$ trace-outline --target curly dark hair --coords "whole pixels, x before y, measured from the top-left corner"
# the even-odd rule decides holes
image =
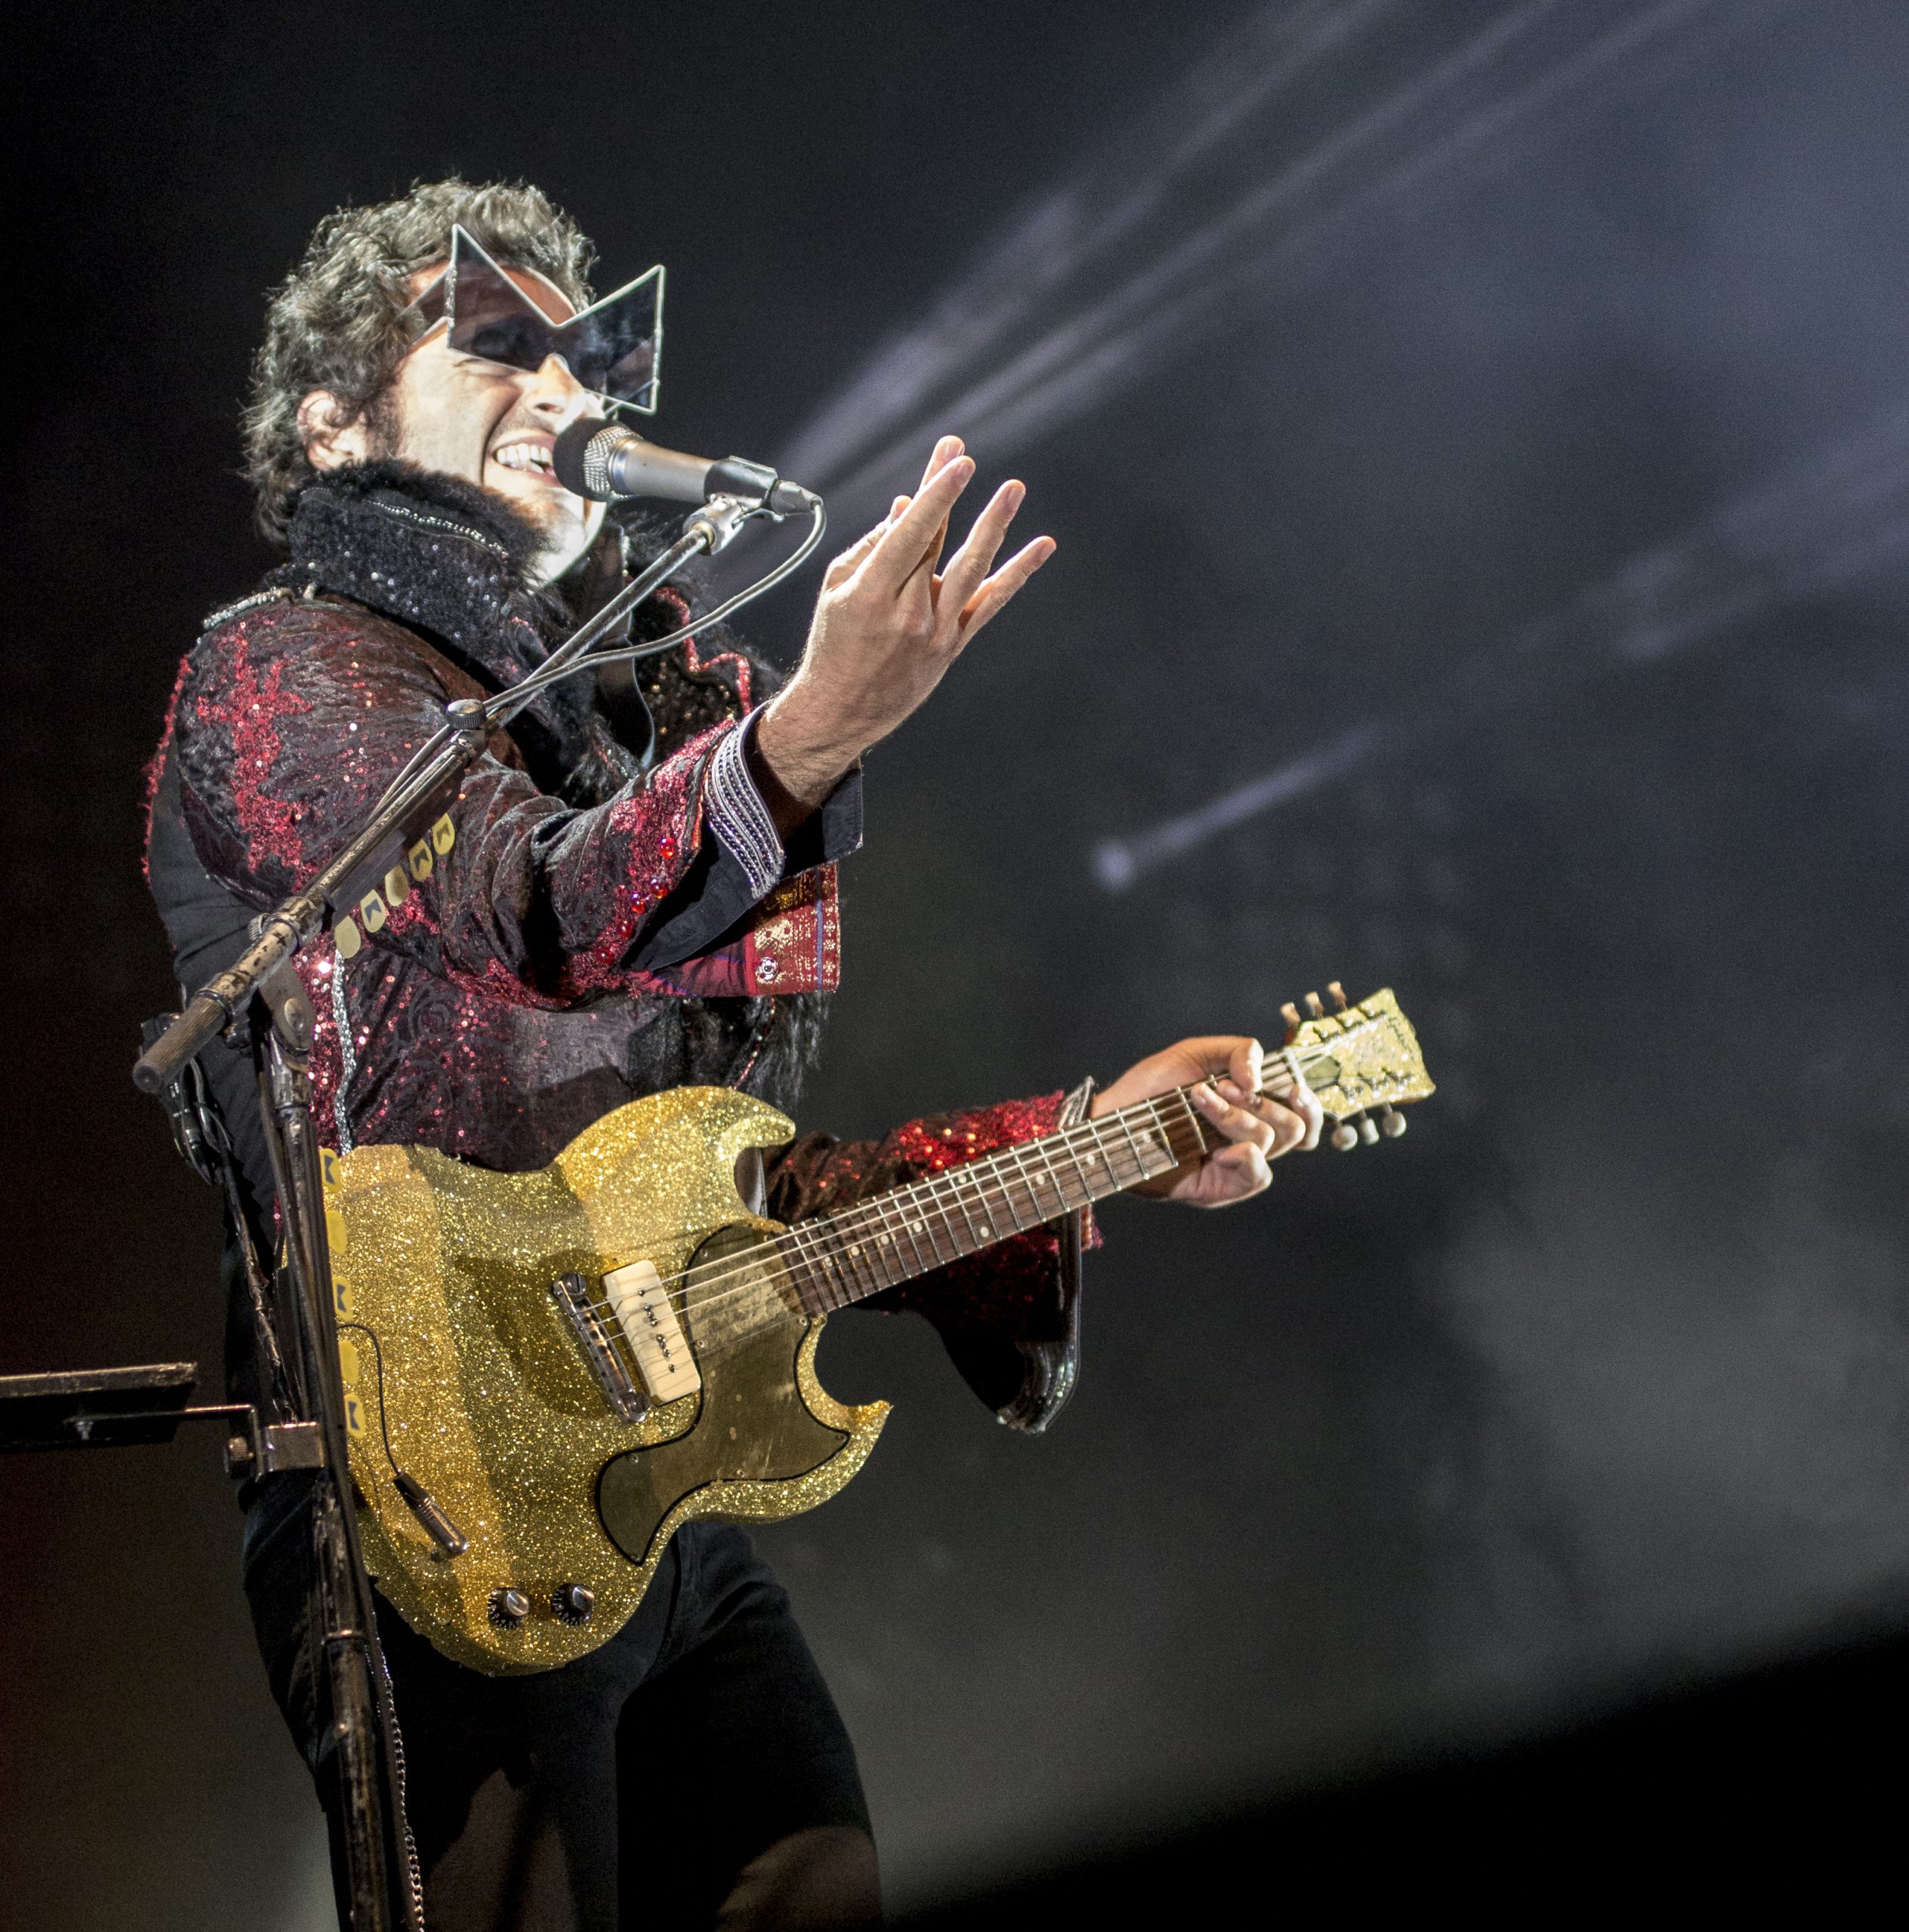
[[[340,209],[319,223],[298,266],[271,295],[265,339],[255,358],[244,424],[246,476],[257,491],[257,522],[269,537],[282,540],[293,497],[313,477],[296,420],[300,402],[314,389],[332,392],[349,413],[374,411],[408,343],[396,319],[411,299],[406,285],[417,270],[448,258],[452,223],[460,223],[495,260],[543,274],[578,308],[588,305],[593,251],[573,220],[537,189],[526,184],[471,184],[456,178],[414,185],[405,195],[379,205]]]

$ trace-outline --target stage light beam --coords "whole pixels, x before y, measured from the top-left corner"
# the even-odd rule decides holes
[[[1735,500],[1670,541],[1639,553],[1563,607],[1528,625],[1426,691],[1414,705],[1356,726],[1188,811],[1093,849],[1094,876],[1110,894],[1127,891],[1145,873],[1268,811],[1296,801],[1386,757],[1451,736],[1481,720],[1616,666],[1654,662],[1698,646],[1800,598],[1833,588],[1900,558],[1909,543],[1909,409],[1843,438],[1778,480]]]
[[[1258,116],[1392,8],[1382,0],[1347,8],[1270,8],[1187,78],[1147,125],[1184,119],[1193,132],[1163,150],[1128,140],[1036,206],[932,309],[928,321],[885,348],[796,435],[783,467],[811,478],[853,520],[902,488],[936,431],[953,427],[994,461],[1011,457],[1110,400],[1189,343],[1232,297],[1264,300],[1295,290],[1327,247],[1377,212],[1410,205],[1465,162],[1482,162],[1510,132],[1604,78],[1639,71],[1640,57],[1703,21],[1720,34],[1737,34],[1788,0],[1528,0],[1505,11],[1442,60],[1396,86],[1203,219],[1181,194],[1193,163],[1256,128]]]

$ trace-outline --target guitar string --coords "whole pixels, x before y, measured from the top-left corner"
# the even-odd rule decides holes
[[[1151,1118],[1144,1154],[1134,1144],[1132,1171],[1123,1174],[1118,1158],[1096,1145],[1088,1159],[1104,1158],[1113,1186],[1097,1196],[1079,1158],[1076,1132],[1003,1148],[986,1161],[938,1173],[930,1192],[953,1226],[944,1201],[957,1186],[968,1191],[953,1199],[978,1247],[946,1256],[929,1223],[891,1220],[903,1189],[858,1205],[855,1224],[844,1229],[848,1214],[830,1218],[828,1241],[804,1244],[796,1258],[827,1299],[820,1308],[805,1300],[802,1311],[813,1318],[1016,1235],[1050,1223],[1059,1215],[1166,1173],[1207,1144],[1207,1123],[1193,1110],[1183,1088],[1121,1111],[1135,1117],[1143,1107]],[[695,1344],[699,1358],[712,1367],[753,1337],[749,1328],[710,1331],[706,1321]],[[1086,1191],[1084,1201],[1070,1199],[1051,1150],[1057,1149],[1077,1170],[1074,1184]],[[1054,1192],[1052,1205],[1042,1203],[1042,1177],[1029,1163],[1035,1157],[1048,1169],[1045,1184]],[[1132,1143],[1131,1120],[1104,1117],[1092,1127],[1116,1124]],[[725,1293],[689,1305],[700,1312],[730,1297]],[[984,1164],[994,1171],[978,1185],[967,1177]],[[1016,1189],[1027,1203],[1033,1219],[1024,1221]],[[925,1232],[934,1260],[923,1260],[922,1235]],[[898,1280],[884,1279],[884,1271],[898,1263]],[[984,1217],[981,1229],[973,1224],[975,1211]]]
[[[962,1206],[957,1194],[964,1175],[974,1181],[975,1171],[1021,1147],[1039,1146],[1044,1142],[1065,1140],[1070,1155],[1082,1136],[1098,1144],[1101,1130],[1119,1122],[1121,1115],[1144,1108],[1155,1108],[1161,1101],[1179,1099],[1184,1110],[1192,1112],[1184,1097],[1190,1089],[1184,1088],[1131,1104],[1128,1108],[1092,1121],[1082,1122],[1032,1143],[1019,1143],[996,1149],[976,1161],[938,1170],[867,1201],[855,1203],[814,1223],[793,1223],[782,1229],[782,1238],[797,1236],[799,1245],[815,1246],[823,1237],[822,1229],[839,1232],[841,1223],[875,1208],[879,1202],[919,1189],[927,1190],[938,1206]],[[723,1297],[719,1295],[703,1296],[691,1302],[685,1292],[691,1285],[714,1287],[728,1277],[754,1273],[759,1266],[759,1256],[745,1257],[725,1257],[715,1262],[694,1265],[659,1281],[665,1287],[683,1286],[686,1294],[682,1298],[672,1295],[672,1301],[682,1313],[701,1310]],[[614,1313],[614,1304],[606,1300],[587,1304],[597,1314]],[[1149,1177],[1143,1171],[1120,1190]],[[1257,1092],[1263,1096],[1271,1091],[1263,1085]],[[1157,1128],[1163,1125],[1156,1117],[1153,1124]],[[1056,1212],[1073,1211],[1064,1205]],[[938,1260],[931,1267],[947,1264]],[[965,1258],[959,1254],[950,1259]]]
[[[900,1283],[880,1279],[879,1255],[864,1265],[873,1285],[864,1285],[857,1265],[864,1247],[883,1241],[901,1259],[891,1231],[869,1220],[900,1207],[899,1196],[919,1189],[925,1192],[928,1204],[947,1218],[951,1207],[968,1220],[978,1250],[1011,1236],[992,1233],[984,1238],[975,1227],[969,1210],[976,1204],[992,1221],[1001,1219],[990,1201],[1005,1208],[1013,1234],[1024,1232],[1010,1193],[1016,1177],[1038,1211],[1039,1197],[1024,1169],[1018,1177],[1003,1172],[975,1174],[1011,1158],[1019,1167],[1027,1150],[1061,1143],[1078,1170],[1078,1143],[1083,1134],[1093,1141],[1098,1155],[1101,1131],[1117,1124],[1128,1140],[1135,1171],[1110,1192],[1123,1192],[1170,1169],[1164,1166],[1149,1172],[1125,1117],[1146,1109],[1153,1113],[1153,1128],[1168,1136],[1165,1152],[1172,1152],[1171,1134],[1156,1111],[1162,1101],[1178,1100],[1186,1121],[1198,1130],[1202,1121],[1186,1097],[1190,1088],[1184,1087],[1053,1135],[1002,1149],[978,1161],[946,1169],[811,1223],[793,1223],[763,1244],[777,1247],[787,1241],[818,1287],[828,1291],[831,1275],[845,1278],[856,1291],[833,1306],[841,1307]],[[682,1288],[669,1298],[680,1315],[706,1315],[715,1306],[759,1286],[763,1257],[754,1253],[691,1266],[658,1281],[667,1289]],[[1333,1045],[1366,1029],[1362,1026],[1304,1049],[1285,1049],[1272,1058],[1271,1078],[1279,1079],[1289,1052],[1301,1071],[1334,1057]],[[1061,1187],[1056,1186],[1057,1209],[1030,1225],[1038,1226],[1074,1209]],[[904,1272],[901,1281],[947,1264],[930,1238],[938,1258],[931,1264]],[[593,1313],[615,1316],[614,1304],[606,1300],[588,1304]],[[1264,1073],[1256,1097],[1273,1093]],[[920,1243],[904,1224],[919,1263]],[[716,1291],[691,1298],[692,1286]],[[956,1241],[955,1260],[966,1258]],[[719,1284],[732,1280],[737,1285],[725,1289]]]
[[[898,1196],[918,1193],[926,1211],[948,1218],[978,1205],[991,1223],[1004,1218],[991,1204],[997,1200],[1008,1210],[1005,1217],[1014,1232],[1024,1232],[1007,1192],[1011,1183],[1004,1177],[976,1173],[1018,1149],[1011,1147],[998,1149],[975,1161],[939,1171],[869,1201],[857,1203],[814,1223],[791,1224],[762,1244],[773,1247],[786,1241],[796,1251],[795,1259],[812,1272],[818,1287],[827,1286],[827,1264],[833,1259],[860,1290],[836,1307],[898,1284],[876,1279],[863,1286],[848,1247],[864,1247],[875,1230],[847,1225],[899,1206]],[[660,1281],[683,1292],[670,1297],[673,1308],[680,1315],[705,1315],[716,1306],[749,1291],[759,1280],[764,1259],[759,1251],[742,1257],[725,1257],[715,1262],[694,1265]],[[1042,1140],[1067,1142],[1069,1155],[1074,1158],[1087,1128],[1100,1129],[1114,1117],[1105,1115],[1099,1121],[1080,1124]],[[944,1257],[931,1235],[929,1246],[937,1258],[902,1276],[904,1280],[976,1251],[961,1249],[957,1241],[953,1254]],[[1036,1226],[1088,1203],[1071,1204],[1062,1195],[1058,1206],[1032,1225]],[[970,1231],[979,1249],[1008,1236],[982,1236],[971,1221]],[[587,1304],[598,1315],[615,1315],[614,1303],[607,1300]],[[1150,1177],[1144,1168],[1120,1184],[1120,1191]],[[1104,1158],[1096,1134],[1086,1134],[1095,1158]],[[1152,1108],[1168,1096],[1133,1104]],[[692,1287],[715,1291],[691,1297]],[[720,1285],[731,1280],[738,1284],[732,1288]],[[1165,1130],[1156,1117],[1154,1127]]]
[[[1176,1100],[1196,1126],[1200,1119],[1184,1097],[1190,1089],[1183,1087],[1148,1100],[1132,1103],[1128,1108],[1036,1140],[998,1150],[978,1161],[940,1171],[904,1188],[889,1191],[870,1201],[858,1203],[812,1223],[794,1223],[783,1230],[781,1237],[769,1237],[768,1245],[789,1239],[797,1251],[797,1258],[805,1264],[829,1260],[825,1244],[833,1241],[839,1251],[845,1245],[839,1238],[848,1231],[843,1224],[879,1209],[878,1203],[894,1201],[897,1196],[916,1188],[927,1190],[932,1205],[946,1212],[950,1205],[966,1217],[970,1202],[962,1198],[961,1189],[965,1186],[970,1193],[983,1197],[990,1185],[996,1185],[1002,1202],[1008,1206],[1010,1221],[1016,1218],[1007,1191],[1011,1183],[1004,1178],[996,1183],[974,1175],[974,1171],[1020,1149],[1062,1141],[1072,1157],[1081,1135],[1086,1134],[1098,1143],[1101,1129],[1118,1124],[1130,1142],[1130,1155],[1136,1162],[1136,1172],[1111,1192],[1122,1192],[1154,1176],[1147,1172],[1122,1116],[1144,1108],[1156,1108],[1160,1101]],[[659,1276],[659,1284],[671,1291],[680,1286],[684,1292],[670,1295],[673,1307],[680,1314],[702,1312],[736,1294],[747,1293],[755,1283],[740,1278],[757,1276],[762,1264],[761,1255],[753,1253],[744,1257],[725,1257],[716,1262],[693,1265],[667,1277]],[[1272,1078],[1276,1080],[1284,1070],[1285,1051],[1292,1051],[1303,1073],[1306,1067],[1334,1057],[1327,1043],[1303,1050],[1286,1049],[1274,1057]],[[735,1288],[690,1298],[688,1290],[694,1285],[715,1289],[727,1280],[738,1281]],[[839,1306],[898,1284],[877,1281],[873,1286],[835,1305]],[[607,1300],[586,1304],[596,1315],[615,1316],[614,1304]],[[973,1229],[978,1247],[989,1245],[1008,1236],[993,1236],[984,1240]],[[1061,1195],[1061,1205],[1047,1220],[1074,1210]],[[1265,1097],[1273,1091],[1264,1079],[1255,1097]],[[925,1272],[947,1263],[938,1260],[919,1272]],[[1153,1124],[1156,1129],[1165,1131],[1156,1113]],[[856,1278],[851,1263],[847,1268],[851,1280]],[[979,1201],[985,1212],[990,1212],[984,1197]],[[865,1243],[858,1238],[851,1244],[858,1248]],[[953,1259],[966,1258],[958,1251]],[[826,1282],[826,1276],[818,1272],[818,1278]],[[1156,1171],[1162,1174],[1169,1170],[1163,1167]],[[1015,1232],[1027,1231],[1017,1225]]]
[[[1128,1177],[1093,1136],[1088,1162],[1080,1160],[1078,1139],[1072,1132],[1005,1147],[986,1159],[931,1177],[925,1204],[951,1225],[950,1204],[967,1224],[974,1246],[944,1258],[931,1219],[897,1190],[833,1217],[818,1240],[798,1223],[796,1258],[833,1307],[844,1306],[1053,1221],[1092,1203],[1097,1197],[1086,1170],[1090,1161],[1103,1161],[1116,1192],[1171,1171],[1192,1154],[1175,1146],[1176,1137],[1199,1128],[1199,1118],[1183,1100],[1178,1119],[1162,1118],[1161,1108],[1172,1097],[1159,1097],[1146,1104],[1150,1121],[1147,1149]],[[1075,1201],[1059,1174],[1051,1173],[1051,1204],[1042,1203],[1039,1179],[1027,1164],[1033,1151],[1052,1170],[1051,1147],[1058,1143],[1076,1172],[1074,1184],[1085,1198]],[[719,1295],[689,1304],[700,1315]],[[934,1259],[924,1263],[921,1247],[925,1233]]]
[[[1012,1180],[1003,1175],[991,1186],[970,1189],[974,1200],[963,1199],[953,1185],[959,1177],[985,1162],[975,1162],[958,1169],[944,1170],[927,1179],[929,1190],[938,1197],[951,1197],[969,1226],[978,1247],[964,1251],[958,1247],[953,1257],[941,1257],[938,1244],[931,1242],[938,1258],[933,1263],[904,1269],[903,1281],[979,1251],[1011,1236],[1043,1225],[1076,1206],[1062,1196],[1057,1207],[1042,1214],[1039,1198],[1024,1168],[1019,1183],[1039,1218],[1024,1224],[1011,1196]],[[834,1257],[836,1269],[833,1277],[823,1265],[830,1259],[825,1249],[812,1244],[799,1259],[824,1293],[830,1291],[831,1281],[845,1278],[853,1291],[820,1309],[804,1306],[803,1312],[812,1319],[900,1283],[882,1279],[879,1257],[860,1260],[861,1251],[870,1245],[870,1234],[863,1232],[851,1245],[857,1251],[854,1256],[841,1247]],[[694,1346],[699,1364],[712,1368],[734,1349],[753,1339],[754,1330],[748,1326],[710,1329],[707,1318],[713,1305],[734,1302],[753,1288],[773,1294],[776,1292],[771,1281],[762,1279],[761,1257],[756,1256],[747,1264],[747,1272],[756,1275],[756,1281],[688,1303],[682,1312],[694,1312],[700,1319]],[[1172,1134],[1199,1128],[1199,1119],[1181,1096],[1168,1095],[1135,1104],[1155,1113],[1155,1130],[1161,1138],[1153,1144],[1156,1156],[1162,1152],[1171,1157],[1162,1164],[1143,1168],[1128,1179],[1119,1180],[1117,1192],[1168,1171],[1183,1158],[1173,1152]],[[1181,1097],[1182,1118],[1169,1124],[1158,1118],[1158,1110],[1162,1102]],[[1018,1156],[1027,1147],[1042,1144],[1033,1142],[1002,1149],[989,1159]],[[981,1229],[974,1226],[971,1204],[986,1217]],[[919,1244],[910,1235],[910,1244],[916,1247],[918,1264],[920,1256]],[[992,1223],[1001,1223],[1004,1232],[996,1233]],[[876,1204],[860,1203],[856,1213]],[[777,1297],[778,1304],[786,1309],[787,1305]],[[1093,1125],[1102,1125],[1108,1117]]]
[[[1124,1192],[1207,1150],[1206,1123],[1191,1106],[1184,1087],[1069,1130],[1009,1146],[811,1223],[791,1224],[772,1244],[803,1270],[827,1304],[807,1312],[824,1315],[1091,1204],[1097,1197],[1079,1155],[1083,1133],[1091,1146],[1085,1164],[1104,1158],[1113,1186],[1104,1192]],[[725,1276],[685,1270],[681,1311],[703,1314],[747,1287],[691,1297],[691,1286],[719,1283]],[[960,1214],[976,1246],[964,1252],[957,1236],[953,1257],[943,1255],[934,1223],[953,1226],[953,1210]],[[1116,1155],[1107,1152],[1101,1130],[1117,1124],[1127,1140],[1134,1171],[1122,1177]],[[1084,1200],[1072,1201],[1050,1150],[1057,1149],[1073,1168]],[[1143,1155],[1128,1124],[1145,1109],[1154,1134]],[[1040,1177],[1027,1164],[1034,1155],[1045,1165],[1052,1205],[1042,1203]],[[1325,1047],[1304,1051],[1309,1064],[1332,1056]],[[1190,1149],[1175,1146],[1175,1134],[1190,1131],[1196,1145]],[[1178,1118],[1163,1119],[1159,1109],[1168,1102],[1178,1102]],[[1017,1186],[1033,1214],[1025,1222],[1015,1195]],[[750,1273],[762,1266],[759,1254],[743,1263]],[[922,1258],[923,1233],[934,1259]],[[919,1202],[930,1211],[907,1218]],[[1163,1153],[1172,1158],[1153,1167]],[[899,1264],[896,1279],[885,1278]],[[977,1229],[974,1211],[984,1217]]]
[[[929,1208],[948,1216],[950,1210],[965,1213],[971,1203],[962,1196],[981,1195],[993,1186],[1005,1202],[1007,1183],[975,1173],[1016,1150],[1011,1147],[997,1149],[975,1161],[936,1171],[870,1201],[855,1204],[813,1223],[790,1224],[765,1244],[790,1240],[798,1251],[797,1259],[806,1263],[826,1258],[827,1244],[851,1231],[843,1225],[876,1210],[879,1201],[895,1202],[897,1196],[920,1191]],[[741,1257],[725,1257],[715,1262],[695,1265],[660,1280],[667,1287],[681,1286],[685,1292],[671,1296],[672,1306],[679,1314],[702,1313],[737,1293],[746,1293],[753,1283],[744,1281],[737,1288],[690,1297],[691,1287],[718,1288],[724,1281],[759,1275],[762,1257],[756,1253]],[[1065,1140],[1070,1156],[1074,1155],[1082,1138],[1092,1143],[1096,1158],[1104,1157],[1099,1143],[1099,1131],[1119,1121],[1119,1114],[1076,1125],[1042,1140],[1049,1142]],[[1179,1097],[1184,1110],[1191,1115],[1190,1105],[1184,1101],[1185,1088],[1135,1103],[1121,1113],[1157,1106],[1161,1101]],[[958,1246],[953,1256],[938,1257],[921,1269],[922,1273],[965,1256]],[[614,1315],[614,1305],[608,1300],[587,1304],[596,1314]],[[1115,1191],[1120,1191],[1150,1177],[1143,1168]],[[862,1291],[864,1295],[896,1284],[878,1281]],[[984,1239],[970,1223],[978,1247],[993,1244],[993,1238]],[[1062,1204],[1044,1219],[1073,1210],[1063,1198]],[[1024,1147],[1042,1144],[1039,1142],[1015,1144]],[[1016,1219],[1011,1205],[1008,1220]],[[1163,1128],[1156,1115],[1154,1128]],[[983,1201],[984,1211],[993,1214]],[[826,1279],[817,1270],[818,1281]],[[852,1264],[848,1272],[854,1278]]]

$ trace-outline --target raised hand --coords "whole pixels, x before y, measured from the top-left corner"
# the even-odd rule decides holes
[[[1192,1103],[1208,1125],[1207,1140],[1224,1143],[1202,1160],[1188,1163],[1132,1190],[1196,1207],[1222,1207],[1258,1193],[1271,1184],[1270,1161],[1296,1148],[1316,1148],[1323,1122],[1320,1103],[1304,1084],[1275,1079],[1273,1096],[1260,1095],[1264,1055],[1259,1041],[1236,1035],[1190,1038],[1138,1063],[1095,1097],[1091,1114],[1096,1118],[1135,1102],[1190,1086]]]
[[[780,786],[802,806],[817,804],[863,752],[892,731],[925,700],[973,636],[1008,603],[1057,547],[1051,537],[1037,537],[996,570],[993,562],[1026,492],[1018,480],[1003,483],[977,518],[964,543],[940,569],[953,509],[975,472],[957,437],[938,441],[915,497],[898,498],[887,518],[836,559],[827,572],[802,661],[790,683],[768,708],[757,732],[756,750]]]

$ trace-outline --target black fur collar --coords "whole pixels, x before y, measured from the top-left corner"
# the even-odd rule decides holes
[[[536,528],[503,500],[471,484],[399,462],[381,461],[331,472],[300,492],[287,532],[292,561],[272,573],[267,582],[302,590],[309,586],[355,600],[414,629],[448,657],[494,690],[514,683],[545,659],[553,640],[569,628],[573,617],[560,594],[531,591],[525,580],[541,545]],[[593,803],[627,781],[638,764],[596,709],[589,681],[574,678],[551,688],[520,715],[512,731],[541,785],[578,803]]]
[[[514,681],[543,655],[541,619],[549,622],[549,606],[525,589],[525,577],[540,546],[535,528],[507,504],[475,485],[394,461],[380,461],[330,473],[301,491],[294,506],[288,531],[292,572],[453,645],[455,655],[483,668],[494,684]]]

